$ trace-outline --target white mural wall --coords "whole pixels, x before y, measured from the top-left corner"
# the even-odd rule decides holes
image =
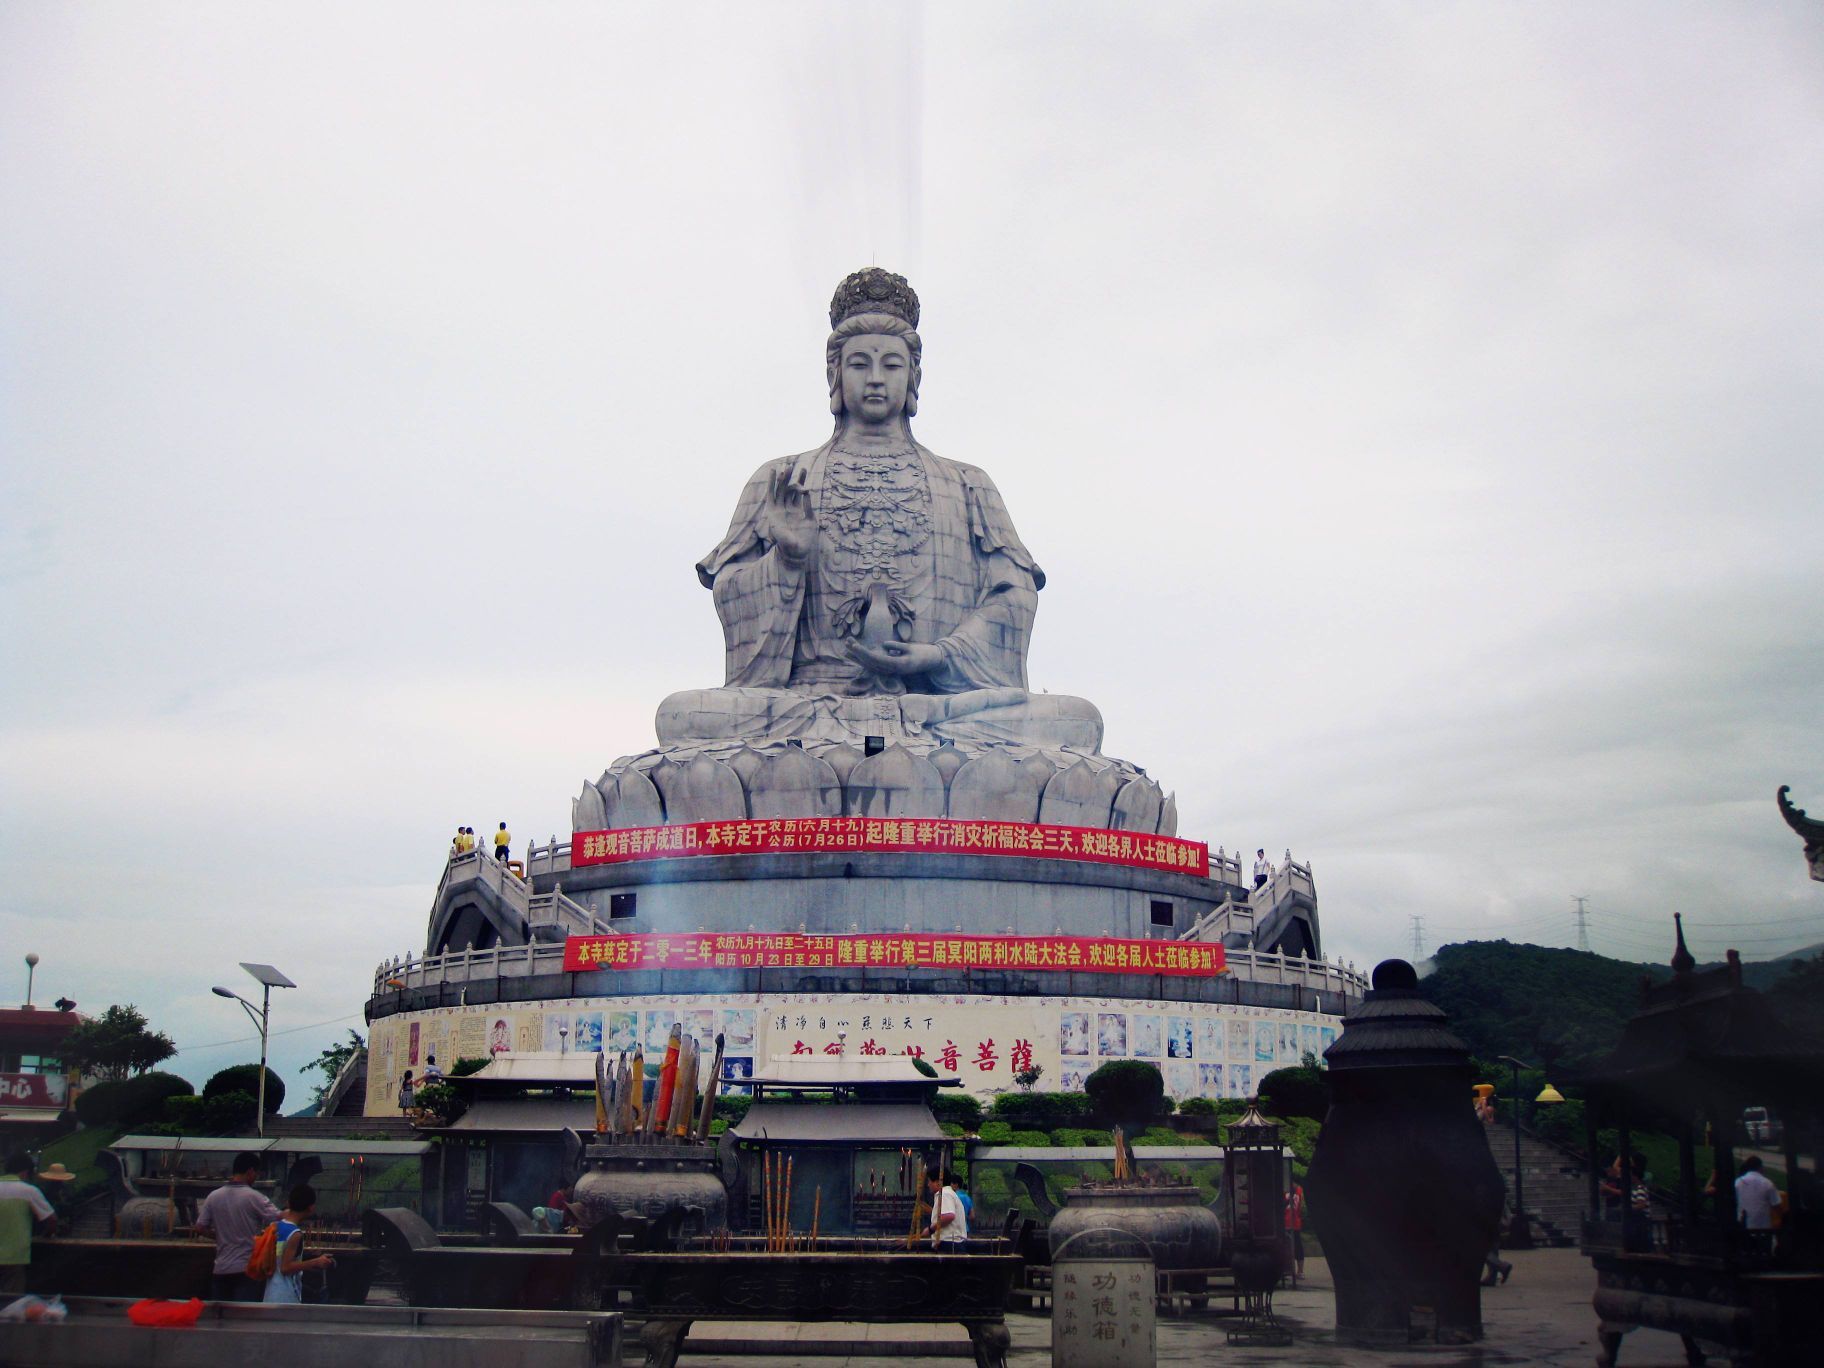
[[[1159,1064],[1168,1093],[1176,1099],[1247,1096],[1264,1074],[1323,1052],[1340,1031],[1340,1019],[1316,1013],[1223,1004],[1164,1004],[1151,1001],[1095,998],[813,994],[809,995],[716,995],[584,999],[448,1008],[382,1018],[371,1026],[367,1114],[397,1114],[397,1089],[406,1068],[418,1076],[432,1054],[446,1071],[458,1058],[541,1051],[662,1051],[674,1023],[711,1048],[717,1032],[725,1035],[725,1076],[736,1085],[777,1056],[846,1052],[852,1055],[917,1054],[972,1092],[985,1095],[1015,1089],[1014,1074],[1032,1066],[1043,1068],[1039,1090],[1080,1090],[1091,1071],[1110,1059],[1140,1059]]]

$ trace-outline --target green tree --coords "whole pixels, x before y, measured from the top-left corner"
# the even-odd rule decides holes
[[[365,1041],[361,1034],[351,1028],[347,1033],[348,1039],[325,1049],[317,1058],[304,1066],[304,1072],[318,1071],[322,1080],[313,1085],[313,1103],[320,1109],[326,1100],[330,1088],[350,1058],[365,1048]]]
[[[65,1065],[89,1075],[116,1081],[132,1074],[140,1074],[171,1057],[177,1049],[169,1035],[150,1030],[145,1017],[133,1004],[109,1006],[102,1015],[82,1022],[67,1035],[59,1051]]]

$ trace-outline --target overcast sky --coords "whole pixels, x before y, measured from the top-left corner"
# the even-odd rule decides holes
[[[1177,791],[1183,835],[1313,862],[1329,952],[1363,966],[1385,956],[1476,935],[1573,944],[1572,896],[1587,896],[1594,949],[1663,963],[1678,908],[1700,957],[1769,956],[1824,940],[1824,898],[1772,803],[1778,783],[1824,812],[1824,392],[1824,13],[1815,5],[797,5],[53,6],[0,3],[0,837],[0,997],[19,1000],[25,949],[39,952],[38,1000],[133,1001],[180,1041],[192,1080],[250,1055],[245,1020],[209,986],[249,986],[235,961],[271,960],[301,983],[279,1006],[274,1060],[287,1077],[359,1016],[378,959],[417,948],[452,827],[560,833],[582,779],[647,746],[662,695],[722,680],[720,629],[690,565],[719,538],[746,475],[827,435],[822,348],[834,283],[870,261],[908,274],[925,303],[920,440],[990,471],[1047,576],[1031,659],[1033,684],[1099,704],[1109,750]]]

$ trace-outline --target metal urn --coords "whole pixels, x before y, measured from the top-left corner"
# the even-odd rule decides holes
[[[583,1149],[571,1204],[579,1226],[588,1231],[611,1214],[658,1223],[675,1214],[679,1215],[678,1236],[692,1236],[727,1227],[727,1192],[722,1180],[717,1152],[711,1145],[646,1144],[592,1144]]]
[[[1053,1255],[1072,1236],[1093,1228],[1114,1228],[1145,1242],[1159,1271],[1214,1268],[1224,1247],[1222,1222],[1205,1204],[1195,1186],[1147,1186],[1134,1183],[1084,1184],[1065,1193],[1065,1207],[1049,1221],[1048,1242]]]
[[[1496,1236],[1504,1183],[1469,1101],[1472,1074],[1467,1046],[1447,1028],[1446,1014],[1422,996],[1411,964],[1389,959],[1374,970],[1371,990],[1325,1055],[1332,1099],[1306,1179],[1310,1215],[1335,1283],[1337,1340],[1352,1344],[1461,1343],[1482,1338],[1479,1278]]]

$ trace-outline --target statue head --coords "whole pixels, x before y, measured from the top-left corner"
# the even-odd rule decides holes
[[[891,366],[893,357],[903,352],[899,365],[905,370],[902,414],[908,418],[916,414],[923,345],[915,329],[920,315],[917,296],[905,278],[873,266],[849,275],[838,287],[830,305],[831,334],[826,345],[826,378],[829,388],[831,412],[836,416],[839,428],[848,409],[843,383],[845,352],[852,342],[855,353],[865,352]],[[897,339],[899,347],[887,345],[889,339]]]

